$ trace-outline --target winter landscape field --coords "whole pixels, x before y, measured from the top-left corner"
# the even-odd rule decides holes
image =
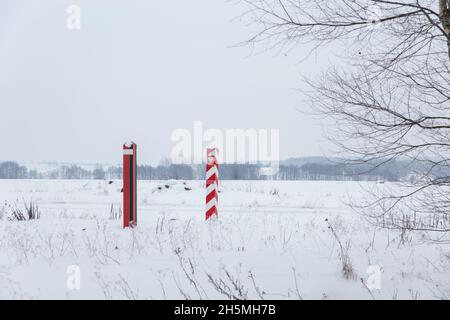
[[[121,219],[122,181],[84,180],[0,180],[0,299],[448,299],[450,295],[450,244],[432,242],[424,233],[375,228],[346,204],[351,198],[354,203],[366,196],[362,188],[387,186],[376,182],[272,181],[220,181],[219,218],[204,222],[205,190],[203,181],[138,181],[138,227],[123,229]],[[40,219],[21,221],[11,219],[11,211],[24,209],[31,201],[35,202]]]

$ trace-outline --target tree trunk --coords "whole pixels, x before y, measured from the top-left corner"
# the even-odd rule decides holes
[[[447,37],[447,41],[449,60],[450,58],[450,0],[439,0],[439,5],[441,21],[444,31]]]

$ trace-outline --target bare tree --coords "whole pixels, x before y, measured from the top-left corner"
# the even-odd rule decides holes
[[[372,169],[392,160],[402,160],[415,174],[404,185],[372,191],[375,197],[358,206],[364,209],[370,220],[385,227],[419,229],[446,232],[450,231],[450,104],[450,0],[243,0],[247,10],[242,16],[259,26],[259,31],[245,44],[262,45],[266,48],[285,47],[312,44],[315,50],[324,50],[330,44],[341,46],[344,56],[340,65],[332,67],[318,79],[304,79],[311,89],[306,93],[314,109],[332,121],[329,137],[339,148],[340,152],[355,163],[368,165]]]

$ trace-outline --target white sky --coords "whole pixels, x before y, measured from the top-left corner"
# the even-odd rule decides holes
[[[236,18],[242,12],[243,8],[224,0],[43,0],[39,1],[19,0],[0,0],[0,160],[15,160],[23,162],[55,161],[114,163],[121,161],[121,143],[130,140],[137,141],[139,150],[139,163],[157,163],[163,156],[169,156],[172,145],[170,138],[172,131],[178,128],[192,129],[194,120],[202,120],[205,128],[280,128],[280,154],[282,159],[294,156],[320,155],[327,151],[329,145],[323,137],[319,121],[296,110],[307,109],[298,90],[302,86],[300,74],[316,74],[328,63],[331,55],[327,54],[318,55],[299,63],[309,49],[300,47],[286,55],[274,51],[252,54],[248,47],[231,47],[250,36],[254,30]],[[81,7],[81,31],[71,31],[66,28],[67,6],[74,3]]]

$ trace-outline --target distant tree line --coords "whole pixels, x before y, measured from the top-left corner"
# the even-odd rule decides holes
[[[5,162],[0,163],[0,178],[3,179],[24,179],[29,178],[29,173],[26,167],[22,166],[21,166],[15,162],[9,161]]]
[[[360,181],[372,181],[376,180],[397,181],[409,179],[414,171],[407,167],[400,161],[394,161],[379,166],[375,169],[368,165],[347,165],[336,163],[306,163],[301,165],[287,164],[281,164],[278,173],[272,176],[265,176],[260,173],[261,166],[256,164],[220,164],[220,179],[225,180],[314,180],[318,181],[333,180]],[[35,170],[30,170],[15,162],[9,161],[0,163],[0,179],[83,179],[110,180],[122,178],[122,167],[116,166],[104,168],[100,165],[87,169],[77,165],[64,165],[47,172],[39,172]],[[165,180],[169,179],[188,180],[201,180],[205,178],[205,170],[204,165],[165,164],[156,166],[144,165],[139,165],[137,169],[137,176],[139,180]]]

